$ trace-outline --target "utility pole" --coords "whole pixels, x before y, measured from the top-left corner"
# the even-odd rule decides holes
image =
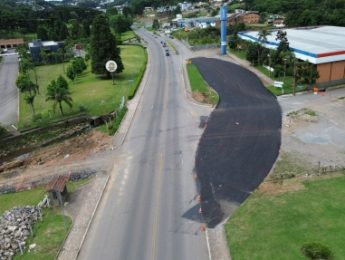
[[[293,95],[295,96],[296,81],[296,57],[294,57],[294,75],[293,90]]]

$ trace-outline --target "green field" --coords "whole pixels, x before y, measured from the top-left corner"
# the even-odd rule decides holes
[[[210,89],[206,82],[204,80],[202,76],[197,68],[194,64],[187,64],[187,69],[189,80],[193,93],[201,93],[205,98],[206,103],[214,104],[214,105],[218,103],[219,99],[218,95],[214,90]]]
[[[85,110],[89,115],[101,115],[115,110],[119,106],[122,95],[126,97],[132,94],[139,83],[141,77],[144,72],[146,64],[146,52],[141,46],[131,45],[121,46],[121,55],[125,68],[123,72],[115,75],[115,85],[112,85],[111,79],[102,79],[90,72],[90,67],[80,76],[73,81],[69,81],[73,102],[72,110],[65,103],[63,106],[66,116],[78,113]],[[57,109],[54,114],[51,102],[46,102],[46,95],[47,87],[51,80],[56,79],[60,74],[68,78],[64,75],[62,64],[40,66],[37,67],[38,83],[40,87],[40,94],[36,96],[35,103],[36,114],[40,114],[44,123],[61,117],[60,113]],[[25,102],[24,95],[20,95],[20,116],[19,127],[26,127],[32,125],[32,113],[31,109]],[[68,66],[66,62],[65,68]]]
[[[236,260],[249,259],[277,259],[281,260],[300,259],[306,259],[302,254],[300,250],[305,243],[318,242],[330,248],[334,255],[334,259],[344,259],[345,253],[344,240],[345,242],[345,226],[343,217],[345,213],[345,176],[304,182],[304,188],[293,192],[292,191],[277,195],[269,195],[256,191],[233,215],[225,226],[232,259]]]

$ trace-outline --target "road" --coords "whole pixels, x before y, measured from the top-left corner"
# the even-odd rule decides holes
[[[17,122],[18,112],[18,91],[15,84],[18,73],[18,56],[12,53],[8,53],[11,54],[3,56],[3,60],[0,64],[0,118],[0,124],[7,125],[13,124]]]
[[[198,201],[196,199],[197,191],[193,171],[197,146],[203,130],[199,128],[200,116],[210,114],[210,109],[191,104],[185,97],[181,63],[183,59],[169,51],[172,55],[167,58],[160,42],[161,38],[155,38],[143,29],[139,29],[138,33],[148,42],[149,57],[148,76],[143,93],[131,126],[123,145],[115,151],[114,159],[116,163],[108,186],[96,214],[80,253],[78,259],[149,260],[157,259],[172,260],[196,259],[201,260],[208,259],[208,250],[204,232],[200,231],[200,218]]]
[[[269,173],[278,155],[281,142],[281,109],[275,97],[267,90],[255,74],[235,64],[216,59],[202,58],[194,58],[191,62],[197,66],[207,83],[215,89],[220,97],[220,102],[211,115],[199,144],[195,167],[201,186],[202,207],[208,227],[214,227],[227,217],[253,192]]]

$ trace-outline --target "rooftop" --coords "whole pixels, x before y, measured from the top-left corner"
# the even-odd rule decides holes
[[[47,188],[45,189],[49,192],[50,191],[54,191],[63,192],[64,189],[69,179],[69,175],[61,175],[54,178],[47,184]]]
[[[331,26],[317,26],[313,27],[304,27],[300,28],[282,29],[287,33],[287,37],[291,48],[294,52],[297,58],[304,60],[307,60],[312,63],[317,64],[345,60],[345,27]],[[277,30],[273,30],[267,38],[267,42],[263,44],[268,48],[275,49],[279,43],[276,39]],[[258,31],[251,31],[247,32],[240,32],[239,35],[242,39],[258,42]]]

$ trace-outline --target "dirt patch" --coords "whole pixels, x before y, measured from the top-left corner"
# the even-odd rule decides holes
[[[195,91],[192,93],[192,97],[197,101],[201,103],[208,103],[206,104],[210,103],[209,100],[208,96],[204,93],[198,92],[199,91]]]
[[[99,153],[97,152],[103,151],[110,147],[111,143],[111,138],[108,136],[98,131],[92,131],[70,139],[66,140],[61,143],[37,150],[28,158],[26,162],[26,166],[35,165],[44,165],[50,166],[55,164],[59,164],[63,160],[64,163],[68,163],[85,159],[92,154]]]
[[[296,181],[289,181],[291,182],[286,181],[281,184],[270,182],[265,182],[260,185],[258,189],[258,191],[260,194],[271,195],[271,196],[281,194],[281,193],[292,192],[304,189],[304,187],[303,183]]]
[[[37,181],[40,179],[59,174],[65,174],[69,172],[88,170],[96,171],[105,170],[111,160],[109,160],[109,156],[111,156],[112,138],[98,131],[94,130],[80,135],[56,144],[51,145],[37,150],[22,158],[21,161],[20,167],[16,168],[0,173],[0,185],[21,185],[28,182]]]

